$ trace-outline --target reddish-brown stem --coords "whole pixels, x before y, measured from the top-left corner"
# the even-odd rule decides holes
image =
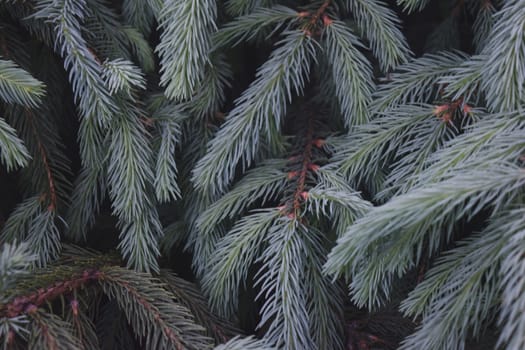
[[[50,165],[49,165],[45,150],[40,142],[39,143],[39,150],[42,156],[43,161],[47,176],[49,185],[50,197],[50,204],[48,208],[48,210],[53,211],[55,210],[57,201],[56,191],[53,177],[52,176]]]
[[[331,0],[325,0],[324,2],[311,19],[310,23],[313,25],[314,24],[319,20],[326,10],[331,3]]]
[[[301,169],[298,172],[297,182],[296,189],[294,193],[293,202],[293,213],[295,217],[299,217],[302,201],[304,200],[305,194],[304,194],[306,182],[306,178],[309,170],[313,170],[312,163],[313,131],[313,124],[311,119],[310,119],[306,136],[306,145],[303,153]]]
[[[55,183],[52,172],[49,162],[48,158],[47,153],[42,143],[36,127],[34,123],[34,116],[30,110],[26,109],[26,115],[28,116],[29,122],[32,128],[33,132],[38,144],[38,150],[42,158],[43,163],[46,173],[48,181],[49,189],[50,204],[49,205],[48,210],[53,211],[56,209],[57,199]]]
[[[0,310],[0,316],[6,316],[10,318],[18,316],[22,314],[27,313],[44,304],[55,299],[60,296],[71,292],[92,281],[99,279],[101,273],[97,270],[86,270],[82,272],[82,274],[73,276],[71,279],[63,281],[56,282],[45,288],[41,288],[27,295],[17,297],[8,303],[2,306]]]
[[[110,276],[99,270],[95,269],[85,269],[82,273],[71,277],[70,279],[56,282],[49,286],[37,290],[27,295],[17,297],[8,303],[0,306],[0,317],[5,317],[12,318],[24,314],[29,314],[37,316],[36,312],[38,307],[46,303],[54,300],[60,296],[71,293],[91,282],[105,280],[116,284],[120,287],[125,289],[141,305],[152,313],[154,319],[167,337],[171,339],[177,350],[182,350],[184,347],[182,342],[174,331],[165,322],[159,310],[146,299],[132,286],[126,281]],[[71,304],[74,313],[78,305]]]

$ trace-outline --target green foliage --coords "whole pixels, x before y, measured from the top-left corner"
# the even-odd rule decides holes
[[[493,111],[509,111],[518,110],[523,106],[524,100],[524,89],[525,71],[523,65],[525,47],[525,43],[523,39],[524,31],[523,27],[517,30],[508,23],[514,23],[518,26],[525,21],[525,8],[522,1],[506,1],[501,11],[495,14],[495,22],[483,51],[486,56],[485,65],[481,71],[482,77],[482,87],[486,94],[491,97],[488,101],[488,107]]]
[[[377,0],[346,0],[345,4],[355,20],[360,31],[369,41],[373,53],[378,59],[382,70],[387,71],[402,63],[406,62],[411,54],[408,44],[399,27],[400,22],[395,13],[381,1]]]
[[[395,349],[478,349],[471,340],[510,350],[525,348],[524,211],[525,167],[525,1],[337,0],[147,0],[33,0],[0,2],[0,340],[4,348],[64,349],[331,349],[376,348]],[[71,247],[72,241],[89,249]]]
[[[359,50],[362,46],[358,39],[343,22],[335,21],[325,29],[326,52],[330,54],[325,57],[332,67],[332,73],[334,77],[342,77],[336,84],[336,93],[340,103],[342,112],[347,126],[351,126],[364,123],[369,119],[367,106],[370,104],[373,87],[372,71],[369,63],[363,54]]]
[[[16,103],[30,108],[36,106],[40,103],[45,90],[45,85],[41,82],[34,78],[27,72],[20,68],[13,62],[9,60],[0,60],[0,96],[2,100],[8,103]]]
[[[8,171],[20,167],[27,165],[30,157],[26,148],[24,145],[22,140],[17,137],[16,132],[3,118],[0,118],[0,152],[1,150],[0,158],[3,165],[5,165]]]
[[[2,253],[2,258],[12,257],[13,262],[3,261],[1,268],[4,281],[10,280],[9,284],[2,284],[3,291],[7,297],[0,305],[0,331],[5,345],[26,344],[29,348],[50,349],[92,349],[107,348],[111,340],[94,331],[103,324],[108,325],[108,317],[112,319],[113,328],[122,314],[133,330],[132,342],[153,349],[212,349],[213,340],[205,335],[205,329],[198,322],[203,321],[211,334],[222,328],[222,336],[227,336],[234,329],[209,312],[205,300],[193,285],[171,274],[165,274],[159,280],[148,274],[128,270],[117,265],[113,256],[105,256],[73,247],[68,247],[65,254],[54,264],[45,269],[35,269],[28,275],[28,261],[32,261],[25,246],[6,246]],[[114,302],[119,307],[110,314],[104,312]],[[192,311],[199,317],[204,317],[198,321],[192,315]],[[25,263],[20,260],[23,254],[26,259]],[[90,305],[96,305],[96,309],[90,309]],[[110,338],[120,336],[113,333]]]
[[[215,193],[223,192],[233,177],[237,165],[240,161],[245,169],[249,166],[259,149],[261,143],[265,138],[270,145],[280,141],[273,136],[271,130],[279,129],[281,121],[286,112],[286,103],[290,101],[292,92],[299,93],[303,90],[305,83],[305,77],[309,72],[309,62],[315,55],[315,49],[313,41],[300,30],[286,32],[285,38],[278,43],[279,47],[273,51],[269,60],[258,70],[256,79],[238,100],[235,108],[228,114],[226,124],[219,130],[217,135],[210,143],[206,154],[195,167],[193,181],[204,191]]]
[[[160,43],[157,47],[161,60],[161,85],[166,87],[165,94],[170,99],[181,100],[190,99],[194,94],[203,78],[205,65],[208,61],[208,54],[211,44],[211,35],[216,28],[214,21],[217,13],[215,1],[209,0],[169,0],[164,2],[163,8],[160,10],[159,25],[162,30]]]
[[[0,256],[0,291],[4,292],[10,288],[12,288],[16,278],[23,274],[27,273],[31,263],[35,260],[35,256],[31,254],[26,244],[4,244]]]
[[[173,302],[173,297],[167,292],[163,286],[146,275],[141,275],[136,272],[113,268],[103,272],[100,283],[103,291],[111,300],[115,300],[119,306],[124,312],[136,335],[144,339],[145,347],[153,349],[171,349],[175,348],[202,349],[210,348],[210,340],[204,336],[202,327],[195,325],[189,311],[184,307]]]

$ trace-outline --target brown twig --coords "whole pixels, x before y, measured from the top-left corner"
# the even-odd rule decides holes
[[[320,31],[316,26],[317,23],[322,17],[323,21],[323,25],[326,26],[330,25],[333,21],[327,17],[324,13],[331,4],[331,0],[325,0],[318,10],[313,14],[308,22],[304,25],[303,30],[306,35],[310,36],[315,35],[319,35]],[[300,18],[305,18],[310,16],[310,12],[305,11],[297,13]]]
[[[56,188],[55,183],[52,172],[51,166],[50,166],[46,150],[41,141],[40,135],[38,134],[37,129],[34,123],[34,116],[30,110],[26,109],[25,111],[28,118],[30,124],[32,128],[33,134],[37,140],[38,146],[38,150],[40,153],[46,173],[48,181],[49,189],[50,202],[48,210],[53,211],[56,209],[57,201]]]
[[[297,170],[290,171],[287,178],[291,180],[296,179],[295,189],[291,201],[291,206],[282,206],[281,210],[289,209],[288,216],[295,218],[300,217],[302,204],[308,197],[308,193],[306,190],[306,182],[308,173],[317,171],[320,167],[312,162],[312,150],[314,146],[321,148],[324,142],[318,139],[314,141],[314,127],[312,118],[309,118],[308,127],[305,138],[306,142],[303,153],[299,156],[289,158],[291,162],[301,161],[300,168]]]
[[[15,298],[7,304],[1,306],[0,315],[12,318],[32,311],[44,304],[55,299],[60,296],[71,292],[83,286],[92,281],[98,280],[102,274],[97,270],[85,270],[79,275],[75,275],[70,279],[56,282],[44,288],[40,288],[34,292],[24,296],[20,296]]]
[[[311,166],[312,150],[312,137],[313,131],[311,127],[309,127],[307,138],[307,143],[303,155],[303,159],[301,167],[297,181],[296,191],[294,192],[293,203],[293,208],[295,216],[299,216],[300,209],[301,207],[301,203],[305,196],[304,192],[306,181],[306,177],[309,170]]]
[[[312,17],[310,23],[311,24],[313,25],[314,24],[319,20],[326,10],[331,3],[331,0],[325,0],[323,4],[321,6]]]

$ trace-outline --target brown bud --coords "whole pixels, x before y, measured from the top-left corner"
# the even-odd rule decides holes
[[[448,104],[444,104],[442,105],[436,106],[433,111],[433,114],[437,116],[441,116],[440,115],[448,110],[450,106]]]
[[[333,22],[334,21],[327,16],[328,15],[323,15],[322,19],[323,21],[324,26],[326,27],[330,26]]]
[[[313,141],[313,145],[318,148],[319,148],[323,147],[326,143],[327,142],[323,139],[317,139]]]
[[[302,12],[298,12],[297,15],[300,18],[304,18],[309,16],[311,14],[307,11],[300,11]]]
[[[472,107],[467,104],[464,104],[462,109],[465,114],[471,114],[473,109],[472,108]]]
[[[320,168],[320,166],[316,164],[311,163],[309,164],[308,165],[308,169],[315,172],[319,170]]]
[[[296,177],[297,175],[298,177],[299,172],[297,171],[291,171],[290,173],[289,171],[287,176],[289,180],[290,180]]]

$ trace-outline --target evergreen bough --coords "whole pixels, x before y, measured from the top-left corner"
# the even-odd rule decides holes
[[[401,18],[426,17],[439,3],[431,0],[321,0],[315,1],[271,0],[122,0],[0,0],[0,188],[2,192],[0,214],[0,338],[4,348],[65,349],[353,349],[357,348],[446,349],[479,348],[483,345],[513,350],[525,348],[525,0],[451,0],[439,2],[444,15],[422,45],[425,51],[413,54]],[[196,281],[192,283],[174,274],[167,266]]]

